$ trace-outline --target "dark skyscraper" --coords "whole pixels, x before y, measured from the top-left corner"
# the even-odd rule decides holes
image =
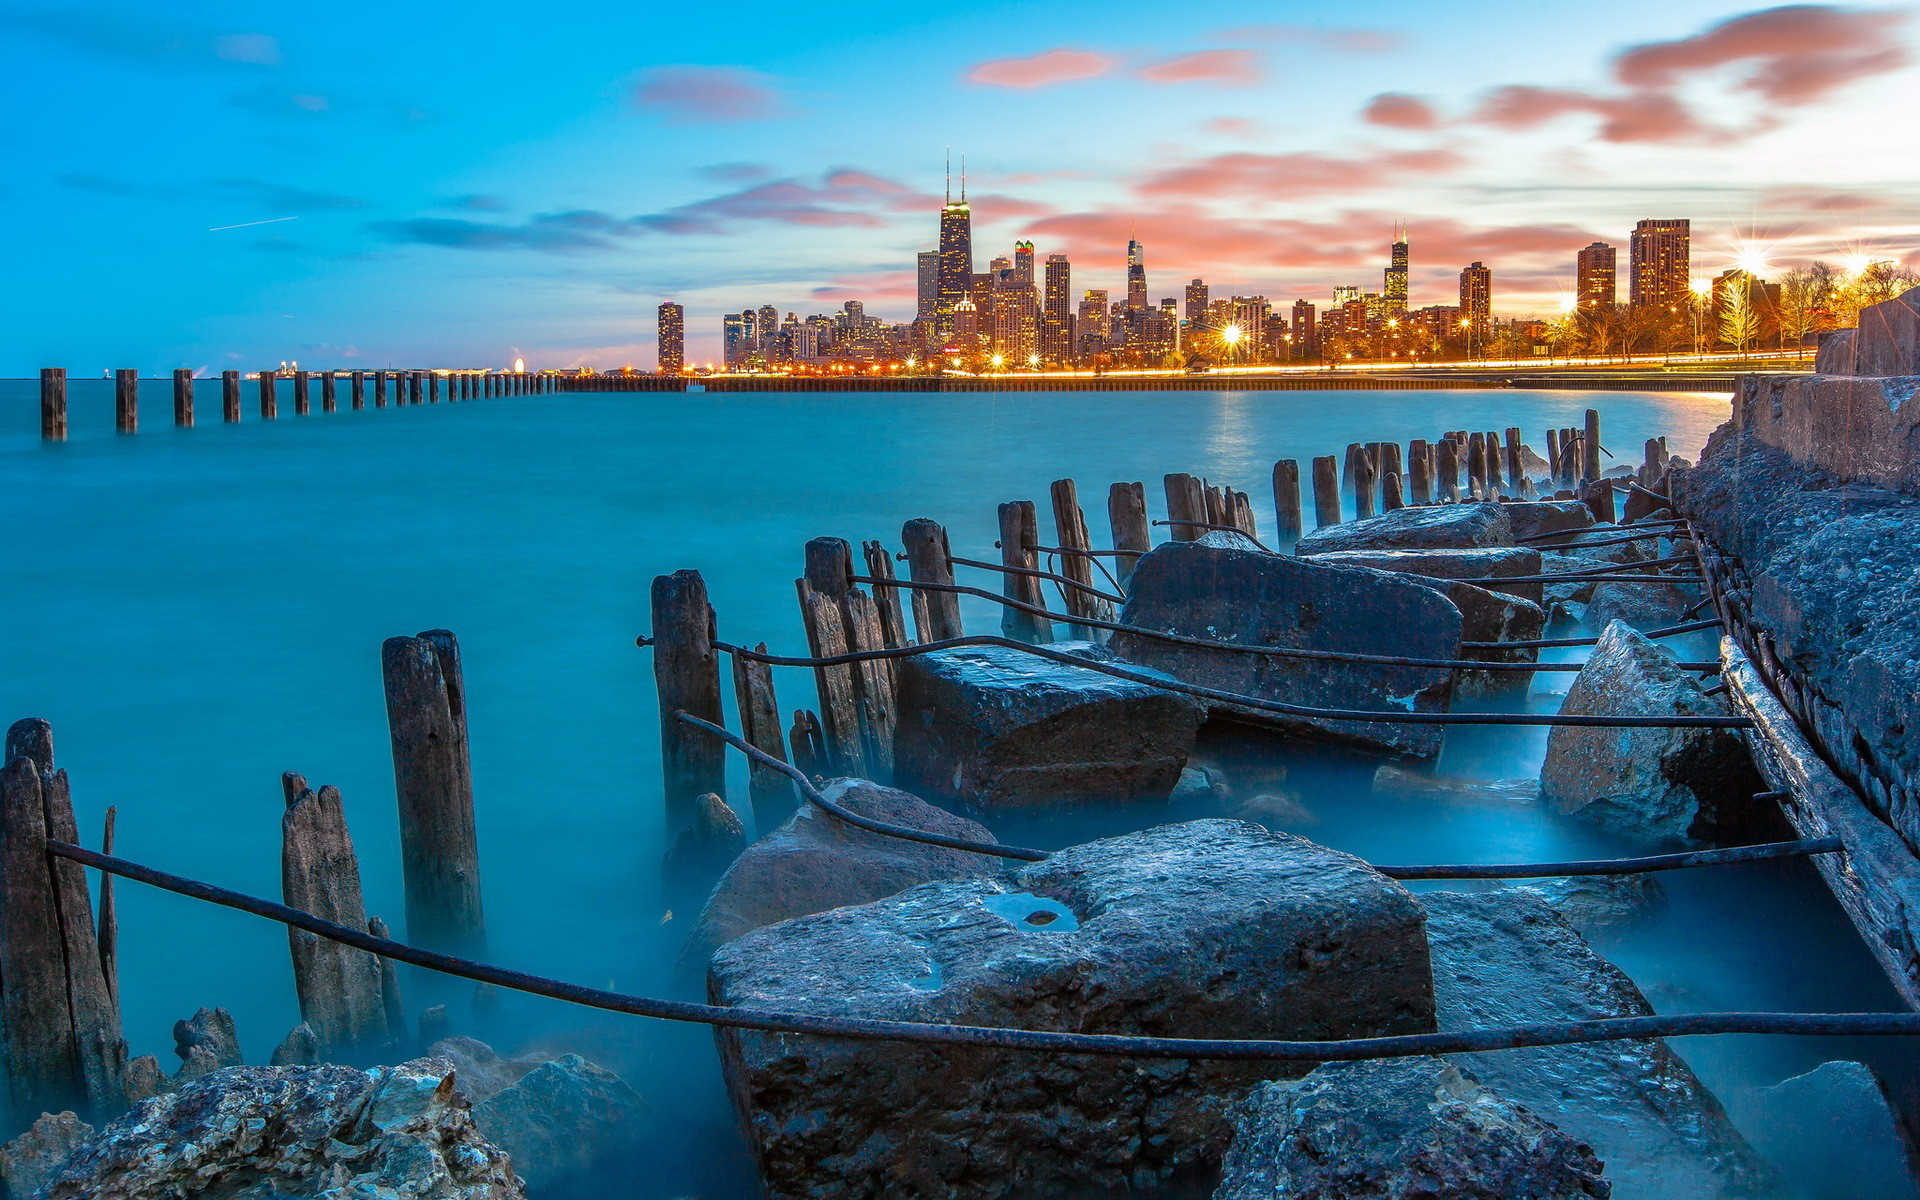
[[[1316,345],[1317,334],[1316,323],[1316,307],[1305,299],[1295,300],[1292,308],[1291,339],[1292,352],[1295,357],[1304,357],[1312,353]]]
[[[927,320],[934,318],[938,310],[940,254],[936,251],[921,251],[917,257],[917,298],[916,319]]]
[[[1678,308],[1689,300],[1691,293],[1690,268],[1690,221],[1686,219],[1640,220],[1631,234],[1629,302],[1634,307]]]
[[[1486,332],[1490,323],[1492,282],[1490,270],[1481,262],[1474,262],[1460,273],[1459,302],[1461,317],[1472,322],[1474,329],[1482,335]]]
[[[663,374],[679,374],[684,368],[684,308],[679,304],[669,301],[659,305],[657,313],[657,353],[658,371]]]
[[[1070,363],[1073,359],[1074,331],[1074,318],[1071,294],[1071,266],[1065,254],[1050,254],[1045,264],[1041,333],[1041,355],[1046,362],[1054,364]]]
[[[1143,310],[1149,307],[1145,272],[1143,247],[1138,240],[1129,240],[1127,256],[1127,289],[1126,308],[1136,310]]]
[[[974,280],[970,209],[965,200],[965,178],[963,169],[960,200],[955,204],[950,191],[941,212],[936,320],[939,332],[944,335],[952,331],[955,306],[970,295]]]
[[[1190,328],[1196,328],[1204,324],[1209,301],[1209,287],[1201,278],[1194,278],[1184,291],[1184,317]]]
[[[1612,307],[1616,302],[1616,250],[1611,244],[1596,241],[1578,252],[1576,259],[1576,277],[1575,302],[1580,309],[1600,309]]]
[[[1383,300],[1386,314],[1393,317],[1404,316],[1408,310],[1409,298],[1409,244],[1403,226],[1391,248],[1390,266],[1386,270],[1384,279]]]
[[[1033,285],[1036,281],[1034,244],[1030,241],[1016,241],[1013,262],[1014,281],[1023,285]]]

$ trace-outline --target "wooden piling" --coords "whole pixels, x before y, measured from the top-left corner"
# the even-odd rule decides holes
[[[1485,457],[1485,479],[1488,491],[1488,499],[1497,501],[1506,491],[1506,481],[1502,466],[1503,454],[1500,436],[1497,432],[1488,431],[1484,437]]]
[[[1588,507],[1596,523],[1612,524],[1616,522],[1615,494],[1611,481],[1596,479],[1583,481],[1577,487],[1577,497]]]
[[[1297,541],[1303,532],[1302,517],[1302,494],[1297,460],[1281,460],[1275,463],[1272,474],[1272,483],[1275,500],[1276,528],[1276,547],[1284,548]]]
[[[1030,548],[1038,544],[1037,511],[1033,501],[1009,501],[998,507],[999,535],[1002,564],[1017,570],[1038,570],[1038,554]],[[1003,636],[1032,644],[1045,644],[1054,640],[1051,620],[1013,608],[1003,608],[1001,624]],[[1010,599],[1033,606],[1046,607],[1042,582],[1037,576],[1008,573],[1002,576],[1004,594]]]
[[[264,420],[272,420],[277,418],[277,376],[275,372],[264,370],[258,372],[258,384],[260,416]]]
[[[336,413],[338,408],[337,391],[337,372],[330,370],[322,373],[321,380],[322,409],[323,413]]]
[[[839,768],[848,773],[884,781],[890,777],[895,716],[893,664],[885,660],[871,660],[840,666],[815,668],[821,695],[823,726],[829,747]],[[851,547],[843,538],[821,537],[807,542],[805,576],[796,582],[813,656],[822,657],[884,648],[884,638],[877,608],[868,594],[853,585]]]
[[[172,374],[173,386],[173,404],[174,424],[178,427],[191,427],[195,424],[194,403],[194,381],[193,370],[186,368],[175,368]]]
[[[437,405],[440,401],[441,383],[441,378],[436,372],[427,372],[426,379],[428,390],[428,403]]]
[[[1064,588],[1062,594],[1066,611],[1075,616],[1110,621],[1115,615],[1109,602],[1080,589],[1094,587],[1094,571],[1091,557],[1085,553],[1093,548],[1083,510],[1078,501],[1076,484],[1071,478],[1051,482],[1050,495],[1057,536],[1056,545],[1064,550],[1084,552],[1061,554],[1057,572],[1074,581],[1080,588]],[[1091,629],[1080,629],[1075,636],[1092,638]]]
[[[65,368],[42,368],[40,372],[41,430],[43,440],[64,441],[68,437],[67,374]]]
[[[1388,473],[1403,476],[1405,472],[1402,463],[1400,445],[1396,442],[1379,443],[1379,450],[1376,456],[1376,476],[1383,480]]]
[[[116,431],[123,434],[138,433],[138,371],[134,369],[118,369],[114,371],[115,393],[115,413]]]
[[[1361,446],[1351,461],[1351,471],[1356,519],[1370,518],[1376,515],[1376,484],[1372,456]]]
[[[1517,496],[1526,477],[1526,473],[1522,448],[1522,431],[1520,427],[1510,427],[1505,430],[1505,453],[1508,481]]]
[[[234,370],[222,371],[222,412],[224,423],[239,423],[242,418],[242,381],[241,372]]]
[[[1586,409],[1581,447],[1583,455],[1582,473],[1584,480],[1593,481],[1602,479],[1601,456],[1601,421],[1599,412],[1594,409]]]
[[[890,648],[902,648],[910,644],[901,598],[902,589],[896,586],[876,584],[871,587],[878,606],[886,645]],[[863,543],[862,549],[867,568],[867,575],[873,578],[890,580],[896,578],[893,557],[884,544],[876,540],[870,540]]]
[[[1401,476],[1396,472],[1388,472],[1381,479],[1381,504],[1382,512],[1390,512],[1405,506],[1402,491]]]
[[[1365,453],[1364,448],[1360,443],[1349,443],[1343,452],[1340,464],[1340,479],[1342,488],[1350,493],[1352,489],[1355,464],[1358,458]]]
[[[909,577],[915,582],[951,585],[954,581],[947,533],[939,523],[927,518],[917,518],[905,522],[902,531],[902,542],[909,566]],[[957,595],[951,592],[923,592],[914,593],[914,610],[917,638],[921,643],[964,636]]]
[[[1448,438],[1437,442],[1437,458],[1438,462],[1436,500],[1441,503],[1451,503],[1459,501],[1459,476],[1458,443],[1454,439]]]
[[[384,371],[376,371],[373,376],[374,382],[374,408],[383,409],[387,406],[388,373]]]
[[[382,663],[399,808],[408,937],[413,943],[471,958],[485,959],[486,941],[479,872],[464,684],[456,638],[446,630],[430,630],[413,637],[392,637],[383,644]],[[710,712],[718,713],[717,673]]]
[[[405,1030],[390,1029],[383,995],[380,964],[374,955],[289,926],[288,934],[300,1015],[315,1034],[322,1061],[368,1062]],[[285,904],[352,929],[368,927],[359,866],[339,791],[329,785],[313,791],[299,774],[283,774],[282,853],[282,891]]]
[[[1312,480],[1315,500],[1316,528],[1340,523],[1342,518],[1337,465],[1333,456],[1319,456],[1312,460]]]
[[[818,717],[809,710],[795,710],[788,736],[793,765],[811,780],[820,781],[828,774],[830,769]]]
[[[1226,506],[1226,523],[1254,538],[1258,539],[1259,533],[1250,495],[1246,492],[1229,487],[1224,490]]]
[[[1163,482],[1171,539],[1177,541],[1194,541],[1208,531],[1194,523],[1208,523],[1208,509],[1205,488],[1201,480],[1189,473],[1171,473],[1164,476]]]
[[[1140,482],[1116,482],[1110,486],[1108,504],[1109,521],[1115,549],[1138,552],[1114,556],[1115,574],[1123,585],[1129,580],[1139,560],[1138,555],[1143,555],[1152,549],[1151,529],[1144,493],[1144,484]]]
[[[407,373],[407,403],[412,406],[419,406],[422,402],[422,394],[424,373],[419,371],[412,371]]]
[[[1431,485],[1432,479],[1429,445],[1425,440],[1415,440],[1410,443],[1408,451],[1408,463],[1410,479],[1411,503],[1415,505],[1426,505],[1432,503],[1433,497]]]
[[[366,373],[361,370],[354,370],[350,376],[350,409],[357,411],[364,410],[366,403]]]
[[[732,662],[734,690],[744,739],[756,748],[782,762],[789,762],[782,734],[771,666],[735,655]],[[792,814],[798,800],[791,780],[779,770],[755,761],[749,767],[749,794],[757,834],[763,837]],[[753,648],[763,654],[767,651],[765,642]]]
[[[1474,433],[1469,436],[1467,448],[1468,494],[1470,498],[1477,500],[1486,498],[1488,493],[1487,458],[1484,436],[1479,433]]]
[[[297,417],[310,415],[311,410],[310,371],[296,370],[293,374],[293,391],[294,413]]]

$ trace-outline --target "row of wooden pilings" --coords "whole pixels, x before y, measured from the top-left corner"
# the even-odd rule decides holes
[[[273,420],[279,416],[279,381],[289,379],[294,416],[310,414],[317,379],[321,412],[337,412],[342,380],[345,384],[351,409],[366,409],[370,392],[374,408],[386,408],[391,386],[393,406],[439,404],[443,390],[448,401],[463,401],[488,397],[536,394],[555,391],[555,377],[543,374],[413,370],[260,372],[254,377],[260,420]],[[44,440],[64,441],[68,433],[68,376],[65,368],[43,368],[40,373],[41,434]],[[121,434],[136,434],[139,424],[139,375],[135,369],[115,370],[115,429]],[[196,375],[183,367],[172,372],[172,422],[181,428],[195,425]],[[220,376],[223,420],[232,424],[242,419],[245,378],[242,372],[229,370]]]
[[[1235,529],[1257,539],[1260,532],[1250,494],[1184,472],[1164,476],[1166,522],[1151,521],[1143,482],[1114,482],[1106,497],[1112,548],[1094,548],[1074,480],[1056,480],[1049,486],[1055,544],[1040,542],[1038,505],[1031,501],[1005,502],[998,507],[998,565],[954,557],[944,525],[925,517],[906,521],[900,534],[910,582],[952,588],[958,567],[998,569],[1005,599],[1046,609],[1043,585],[1050,577],[1058,584],[1069,636],[1091,637],[1093,628],[1074,629],[1073,617],[1110,621],[1136,561],[1154,547],[1153,527],[1163,524],[1174,541],[1196,540],[1214,529]],[[676,710],[724,726],[722,668],[715,617],[701,573],[683,569],[653,580],[651,638],[660,720],[665,806],[674,829],[712,819],[711,795],[724,806],[726,746],[674,717]],[[758,749],[811,775],[852,774],[887,781],[896,715],[893,662],[882,660],[814,667],[818,710],[798,709],[784,734],[770,665],[731,653],[732,683],[742,738]],[[806,544],[804,573],[796,584],[809,657],[820,658],[965,637],[958,593],[893,587],[895,555],[880,541],[863,541],[858,554],[843,538],[821,537]],[[1538,498],[1519,426],[1499,433],[1458,431],[1408,443],[1404,461],[1398,442],[1354,443],[1347,448],[1344,474],[1359,518],[1404,506]],[[1615,520],[1613,484],[1601,476],[1601,415],[1588,409],[1581,427],[1548,430],[1548,496],[1584,501],[1598,520]],[[1276,549],[1286,549],[1305,532],[1300,462],[1277,461],[1272,470]],[[763,832],[784,819],[796,803],[792,784],[779,770],[755,763],[748,790],[756,825]],[[1316,527],[1343,520],[1341,462],[1332,455],[1312,459],[1310,474]],[[998,633],[1037,645],[1055,640],[1052,618],[1004,606]],[[1651,438],[1638,476],[1648,482],[1666,469],[1665,441]],[[1111,558],[1113,593],[1102,593],[1095,563]],[[1058,574],[1041,569],[1043,557],[1058,560]]]
[[[0,1053],[11,1129],[21,1129],[42,1113],[71,1110],[95,1122],[112,1118],[165,1086],[159,1062],[151,1055],[130,1058],[122,1027],[119,939],[112,876],[102,875],[97,915],[81,865],[45,851],[49,841],[80,845],[67,772],[55,768],[52,727],[42,719],[17,720],[6,733],[0,780]],[[485,958],[486,933],[482,906],[464,685],[457,641],[444,629],[384,642],[382,672],[394,763],[408,941],[471,959]],[[449,1032],[445,1005],[452,981],[422,972],[417,985],[430,1004],[409,1024],[392,962],[300,930],[289,930],[294,980],[304,1030],[282,1044],[306,1060],[362,1064],[397,1061]],[[342,925],[388,938],[386,924],[365,910],[359,867],[339,791],[289,772],[283,779],[281,891],[286,905]],[[115,809],[107,809],[103,853],[113,854]]]

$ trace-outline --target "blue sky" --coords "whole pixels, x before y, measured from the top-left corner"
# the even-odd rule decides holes
[[[1376,287],[1393,220],[1412,223],[1415,304],[1447,302],[1462,264],[1488,261],[1500,312],[1549,312],[1568,286],[1573,252],[1596,237],[1619,243],[1640,216],[1692,217],[1700,276],[1755,252],[1775,263],[1853,255],[1908,258],[1920,244],[1911,9],[1814,5],[1769,9],[1678,0],[1614,4],[1347,4],[1333,23],[1322,6],[1251,5],[1213,15],[1147,2],[902,7],[637,5],[584,2],[297,6],[210,2],[132,7],[0,2],[0,144],[13,168],[0,182],[13,265],[0,375],[61,363],[82,374],[113,366],[405,365],[651,365],[653,307],[664,297],[687,303],[693,357],[712,356],[720,311],[769,303],[804,314],[861,297],[881,316],[910,316],[912,255],[933,237],[944,147],[966,153],[981,260],[1023,235],[1074,258],[1076,287],[1119,287],[1126,238],[1145,241],[1152,295],[1172,295],[1194,273],[1237,292],[1324,301],[1336,283]]]

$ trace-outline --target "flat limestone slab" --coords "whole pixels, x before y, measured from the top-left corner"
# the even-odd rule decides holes
[[[1488,502],[1405,507],[1377,516],[1326,526],[1302,536],[1294,552],[1303,556],[1338,550],[1389,550],[1465,548],[1514,545],[1514,529],[1503,504]]]

